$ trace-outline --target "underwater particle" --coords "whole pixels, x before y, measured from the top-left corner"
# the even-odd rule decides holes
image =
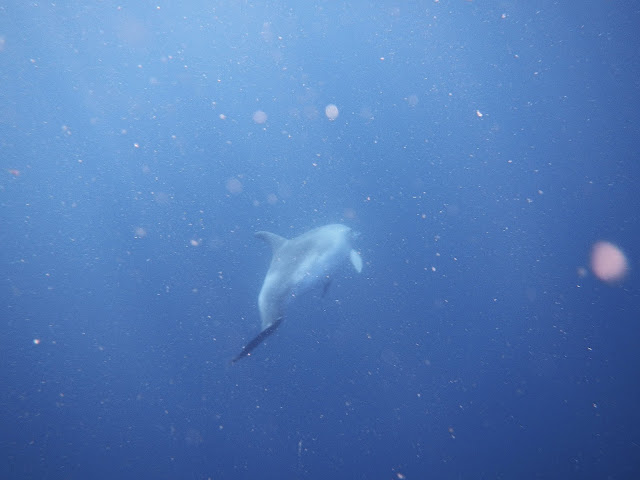
[[[171,202],[172,198],[170,195],[165,192],[151,192],[156,203],[160,205],[167,205]]]
[[[270,205],[276,205],[278,202],[278,196],[273,193],[271,193],[267,195],[267,203]]]
[[[330,121],[334,120],[339,116],[339,112],[338,107],[334,104],[328,104],[325,108],[325,114]]]
[[[17,169],[9,169],[8,172],[10,174],[14,176],[14,177],[18,177],[19,176],[21,172]]]
[[[628,264],[627,259],[623,252],[615,245],[609,242],[601,241],[594,244],[591,253],[591,268],[596,277],[603,281],[612,283],[620,281],[625,277],[628,269]]]
[[[200,431],[189,427],[185,435],[185,441],[188,446],[193,447],[203,444],[204,439]]]
[[[405,98],[405,100],[410,107],[414,107],[418,105],[419,101],[419,99],[417,95],[416,94],[412,94]]]
[[[42,341],[38,338],[34,338],[33,340],[33,344],[35,345],[39,345],[41,342]]]
[[[267,120],[267,115],[264,111],[260,110],[257,110],[257,111],[253,113],[253,121],[258,124],[264,124]]]
[[[229,192],[230,193],[234,195],[240,194],[243,190],[243,185],[241,181],[239,179],[235,178],[231,178],[227,180],[226,184],[226,188]]]
[[[348,219],[352,220],[356,218],[357,215],[355,209],[351,208],[345,208],[343,212],[343,216]]]

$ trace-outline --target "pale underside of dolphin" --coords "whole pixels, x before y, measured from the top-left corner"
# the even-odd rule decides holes
[[[263,231],[257,232],[256,237],[263,239],[271,246],[273,255],[269,269],[265,277],[258,299],[258,303],[262,325],[262,331],[244,347],[242,351],[231,361],[234,362],[250,354],[261,343],[278,328],[284,317],[284,310],[287,303],[297,295],[318,286],[324,286],[325,290],[331,280],[332,274],[344,264],[350,261],[357,272],[361,272],[363,264],[360,255],[351,247],[351,241],[355,235],[351,228],[341,224],[331,224],[316,228],[289,240],[275,234]]]

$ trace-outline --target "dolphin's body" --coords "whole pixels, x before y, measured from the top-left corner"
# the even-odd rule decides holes
[[[254,234],[271,245],[273,255],[271,264],[265,278],[258,298],[258,302],[262,324],[262,331],[251,341],[242,350],[232,361],[232,363],[249,354],[282,323],[285,306],[293,297],[318,285],[324,285],[325,291],[331,279],[331,274],[349,259],[357,272],[361,272],[363,263],[360,255],[352,248],[351,243],[354,233],[349,227],[341,224],[331,224],[316,228],[297,237],[289,240],[272,233],[262,231]]]

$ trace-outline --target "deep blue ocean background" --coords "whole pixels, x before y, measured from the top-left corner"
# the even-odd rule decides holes
[[[640,5],[634,1],[557,2],[432,0],[423,2],[247,2],[11,2],[0,6],[0,479],[515,479],[640,479],[640,281]],[[362,275],[346,269],[323,296],[314,291],[290,306],[285,323],[250,357],[230,366],[230,360],[260,329],[257,296],[270,260],[270,249],[252,234],[265,229],[290,238],[327,223],[345,223],[360,233],[356,245],[365,263]],[[628,256],[627,278],[612,284],[597,280],[589,266],[590,249],[599,240],[613,242]],[[333,121],[324,112],[329,104],[339,109]]]

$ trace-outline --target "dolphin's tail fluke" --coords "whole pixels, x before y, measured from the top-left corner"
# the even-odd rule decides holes
[[[246,356],[250,356],[251,352],[259,345],[279,327],[282,322],[283,317],[281,316],[272,324],[261,332],[247,344],[237,356],[233,358],[231,362],[232,364]]]

